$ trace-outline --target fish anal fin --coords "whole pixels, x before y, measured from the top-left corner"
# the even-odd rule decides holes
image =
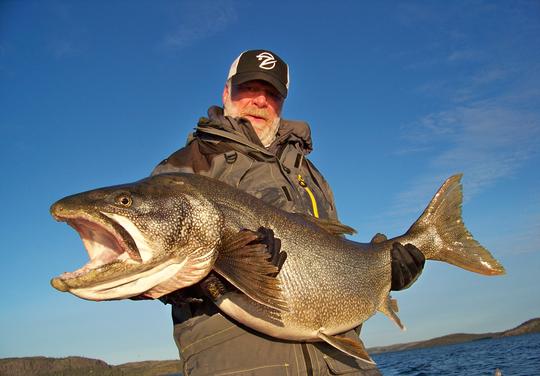
[[[325,219],[317,218],[307,214],[296,213],[304,219],[316,225],[329,234],[339,236],[347,234],[352,235],[356,233],[355,229],[340,222],[336,220]]]
[[[402,330],[406,330],[405,326],[404,326],[399,318],[396,313],[399,311],[397,303],[397,300],[392,298],[389,294],[379,309],[380,312],[384,314],[398,326]]]
[[[394,299],[389,296],[388,298],[389,298],[390,307],[392,308],[394,312],[399,312],[399,308],[397,303],[397,299]]]
[[[369,355],[366,350],[364,345],[359,338],[355,339],[344,337],[333,335],[335,336],[328,335],[319,330],[318,337],[329,344],[343,352],[353,357],[363,361],[370,364],[376,364],[373,360]]]
[[[228,236],[224,241],[219,251],[217,260],[214,265],[214,270],[222,276],[229,282],[253,300],[268,307],[281,311],[287,311],[287,305],[282,296],[282,291],[279,279],[276,277],[279,271],[278,268],[269,261],[270,255],[267,251],[267,247],[264,241],[262,234],[256,231],[246,230],[242,230],[237,233]]]

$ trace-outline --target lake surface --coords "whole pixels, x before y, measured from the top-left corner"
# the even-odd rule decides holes
[[[440,375],[494,375],[495,369],[499,368],[504,376],[540,376],[540,333],[526,335],[476,341],[453,345],[441,346],[430,348],[378,354],[372,356],[377,363],[384,376],[400,375],[417,376]]]

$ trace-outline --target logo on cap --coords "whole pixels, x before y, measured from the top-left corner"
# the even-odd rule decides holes
[[[274,68],[277,62],[274,57],[273,55],[268,52],[264,52],[256,56],[259,61],[262,61],[259,66],[261,68],[266,70],[270,70]]]

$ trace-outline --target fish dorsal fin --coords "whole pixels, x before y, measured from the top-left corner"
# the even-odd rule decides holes
[[[340,222],[336,220],[326,219],[317,218],[307,214],[296,213],[297,215],[321,228],[323,230],[329,233],[329,234],[339,236],[347,234],[352,235],[356,233],[355,229]]]
[[[353,339],[334,335],[334,336],[324,334],[320,329],[317,334],[319,338],[323,340],[334,347],[347,354],[353,357],[363,361],[370,364],[376,364],[373,360],[369,355],[366,350],[364,345],[359,338]]]
[[[224,278],[250,298],[259,303],[280,311],[287,311],[287,306],[282,296],[282,292],[279,280],[275,277],[280,270],[269,261],[269,254],[266,250],[266,244],[262,243],[261,239],[261,235],[257,232],[249,230],[242,230],[237,233],[231,235],[224,240],[219,252],[218,257],[214,265],[214,270],[224,277]]]
[[[397,312],[399,311],[396,299],[392,299],[390,295],[388,295],[383,303],[379,309],[379,311],[386,315],[389,319],[390,319],[402,330],[406,330],[405,326],[404,326],[399,318],[396,313]]]

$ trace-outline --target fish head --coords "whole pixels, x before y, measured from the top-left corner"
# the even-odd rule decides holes
[[[197,282],[210,271],[217,256],[217,249],[220,243],[223,226],[223,215],[217,207],[186,181],[172,176],[156,176],[133,183],[92,190],[63,198],[52,205],[50,210],[52,215],[57,221],[66,222],[79,233],[90,259],[84,266],[73,272],[67,272],[51,280],[52,286],[61,291],[68,291],[82,298],[92,300],[104,300],[121,299],[141,295],[153,290],[149,296],[154,298]]]

